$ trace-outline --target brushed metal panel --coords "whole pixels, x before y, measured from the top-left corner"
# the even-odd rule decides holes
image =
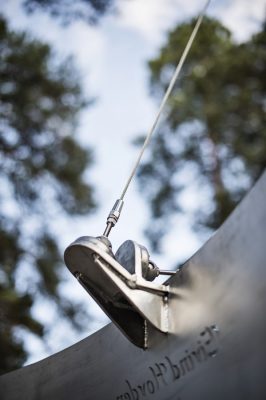
[[[266,172],[256,185],[220,229],[185,265],[181,271],[168,280],[173,292],[169,301],[169,313],[170,333],[164,334],[152,329],[150,340],[151,345],[147,350],[139,349],[132,344],[111,324],[82,341],[67,349],[44,360],[0,377],[0,398],[4,400],[26,399],[125,400],[190,400],[195,399],[218,400],[223,399],[266,400],[266,378],[265,373],[266,343]]]

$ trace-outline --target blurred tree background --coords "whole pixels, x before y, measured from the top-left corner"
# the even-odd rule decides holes
[[[47,327],[34,317],[32,310],[37,299],[43,298],[57,305],[59,315],[66,318],[79,328],[86,314],[81,305],[62,296],[60,289],[62,278],[62,259],[50,222],[58,214],[72,215],[87,214],[95,208],[92,187],[84,175],[92,162],[92,151],[81,147],[74,135],[80,112],[92,102],[82,94],[80,79],[71,59],[59,62],[53,50],[47,45],[31,38],[27,33],[13,32],[3,17],[0,17],[0,205],[0,373],[22,366],[27,357],[25,345],[18,332],[20,328],[45,338]],[[216,20],[205,18],[176,87],[167,105],[166,115],[152,141],[138,174],[139,183],[151,206],[152,223],[147,233],[155,250],[159,250],[161,239],[170,228],[171,222],[180,213],[190,213],[196,230],[216,229],[241,198],[264,168],[266,163],[265,92],[266,31],[264,26],[260,32],[244,43],[235,43],[228,29]],[[28,13],[43,9],[64,25],[78,19],[94,25],[106,12],[114,10],[115,0],[80,0],[73,2],[66,0],[25,0],[23,4]],[[168,42],[161,50],[157,58],[149,62],[152,94],[160,100],[192,29],[195,20],[178,26],[168,35]],[[193,205],[185,202],[194,195]]]
[[[47,12],[52,16],[56,18],[63,24],[68,24],[76,20],[82,20],[90,24],[96,24],[102,16],[107,13],[115,10],[115,0],[74,0],[76,1],[68,0],[24,0],[23,5],[24,3],[25,10],[30,13],[40,10]]]
[[[189,213],[195,229],[198,233],[209,232],[218,228],[258,177],[266,166],[266,79],[266,24],[262,27],[261,31],[244,43],[234,43],[231,32],[215,19],[205,18],[185,64],[178,82],[167,104],[165,116],[151,142],[145,162],[139,168],[138,179],[141,190],[151,206],[151,215],[152,221],[146,231],[154,250],[159,251],[162,237],[170,230],[171,222],[180,213]],[[151,92],[161,100],[195,23],[195,19],[177,26],[174,30],[169,33],[167,43],[161,50],[157,58],[149,62],[151,77]],[[194,198],[193,205],[186,203],[188,194]]]
[[[50,47],[30,38],[26,33],[15,33],[10,30],[6,21],[1,16],[0,23],[0,51],[1,55],[0,72],[1,87],[0,120],[0,242],[1,249],[0,258],[0,371],[4,372],[22,365],[27,355],[22,340],[18,338],[16,328],[21,327],[39,336],[43,336],[45,332],[44,326],[32,316],[32,307],[37,295],[51,300],[58,305],[58,313],[71,320],[76,327],[80,327],[83,318],[78,318],[83,311],[81,307],[60,295],[59,288],[62,257],[59,253],[57,240],[51,231],[49,221],[56,213],[77,214],[87,214],[94,208],[94,202],[91,185],[84,179],[84,173],[92,160],[91,152],[81,147],[74,137],[79,112],[89,103],[82,94],[78,75],[70,59],[58,63]]]
[[[74,136],[80,113],[93,102],[82,93],[80,76],[71,58],[59,62],[53,49],[48,45],[34,39],[27,34],[12,31],[4,17],[0,14],[0,205],[0,350],[0,374],[22,366],[28,355],[22,336],[17,333],[22,329],[45,339],[49,329],[33,316],[32,310],[36,301],[42,298],[56,304],[58,315],[71,322],[73,327],[81,330],[88,321],[88,312],[78,303],[63,296],[60,291],[60,284],[63,280],[62,271],[62,255],[59,251],[57,239],[53,233],[49,222],[59,214],[72,215],[86,215],[96,208],[92,186],[84,176],[92,161],[92,153],[90,149],[82,147]],[[75,2],[64,0],[24,0],[22,3],[26,12],[30,14],[36,11],[45,11],[64,25],[79,20],[95,25],[105,14],[114,10],[115,0],[79,0]]]

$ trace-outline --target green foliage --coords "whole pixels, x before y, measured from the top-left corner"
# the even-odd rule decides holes
[[[194,229],[217,229],[266,166],[266,120],[265,113],[266,33],[264,28],[257,34],[244,43],[239,44],[234,41],[229,30],[216,20],[205,18],[185,65],[178,83],[169,100],[165,117],[151,143],[148,160],[141,166],[138,176],[140,185],[150,203],[153,222],[147,232],[155,249],[159,246],[161,237],[165,234],[173,215],[186,210],[185,195],[189,191],[195,196]],[[151,74],[151,85],[152,93],[161,99],[196,21],[194,20],[176,27],[169,35],[167,43],[161,50],[157,58],[149,62]]]
[[[59,19],[64,24],[68,24],[76,20],[82,20],[90,24],[95,24],[105,14],[112,9],[115,0],[78,0],[74,1],[68,0],[24,0],[24,6],[27,12],[32,13],[38,10],[42,10],[50,13],[50,15],[54,17]]]
[[[1,16],[0,21],[0,163],[0,343],[0,371],[3,372],[20,366],[27,356],[23,344],[16,333],[18,328],[22,328],[42,337],[45,328],[32,315],[32,307],[36,298],[52,299],[62,316],[70,318],[75,326],[80,327],[79,318],[82,309],[75,307],[65,298],[60,295],[59,287],[62,262],[55,237],[51,234],[50,220],[56,214],[86,214],[94,208],[91,186],[85,181],[84,174],[92,159],[90,151],[81,147],[73,136],[77,124],[78,112],[90,103],[84,99],[80,86],[78,76],[70,59],[60,63],[56,62],[50,47],[30,38],[24,33],[16,33],[9,30],[6,22]]]

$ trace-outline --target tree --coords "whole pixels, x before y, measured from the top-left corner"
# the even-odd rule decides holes
[[[57,240],[51,231],[50,220],[60,214],[86,214],[93,209],[94,203],[91,185],[85,179],[84,174],[92,159],[91,151],[81,147],[73,136],[77,123],[79,112],[89,104],[82,93],[78,76],[70,59],[57,63],[49,46],[33,39],[24,33],[15,33],[9,29],[6,21],[1,16],[0,23],[0,78],[1,82],[0,93],[0,245],[0,345],[1,350],[0,371],[3,372],[21,366],[27,356],[22,340],[16,335],[19,327],[41,336],[45,334],[44,326],[32,315],[32,307],[37,296],[51,300],[56,304],[61,315],[70,319],[77,326],[81,325],[79,316],[82,310],[60,294],[59,285],[61,278],[62,257],[59,253]]]
[[[141,167],[138,174],[139,185],[151,204],[152,225],[147,231],[154,249],[159,249],[160,240],[169,228],[169,224],[173,215],[186,211],[186,192],[194,196],[194,229],[216,229],[225,219],[266,166],[266,119],[265,115],[266,31],[265,27],[258,33],[244,43],[236,43],[228,29],[215,19],[205,18],[186,62],[179,81],[168,102],[166,115],[151,143],[147,160]],[[161,98],[194,25],[195,20],[176,27],[168,36],[168,43],[161,49],[157,58],[149,62],[152,92]]]
[[[113,9],[114,4],[115,0],[78,0],[74,1],[68,0],[24,0],[23,4],[27,12],[32,13],[38,10],[42,10],[46,12],[50,13],[50,15],[58,19],[65,24],[69,24],[75,20],[82,20],[90,24],[95,24],[105,14]]]

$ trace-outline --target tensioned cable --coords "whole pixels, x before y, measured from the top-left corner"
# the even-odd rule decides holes
[[[205,13],[208,6],[211,0],[208,0],[199,16],[196,24],[189,39],[178,64],[176,68],[175,72],[170,82],[167,90],[162,101],[152,126],[146,137],[145,141],[130,175],[121,194],[120,199],[123,200],[130,184],[135,174],[140,162],[144,152],[149,143],[154,132],[158,124],[161,115],[166,103],[179,75],[187,56],[200,26]]]
[[[108,217],[107,222],[107,226],[104,233],[105,236],[108,236],[112,228],[116,223],[120,215],[122,208],[123,204],[123,200],[130,184],[135,174],[140,162],[144,152],[150,142],[152,136],[158,124],[161,115],[171,92],[176,82],[185,61],[202,22],[203,18],[211,0],[207,0],[207,1],[201,12],[198,17],[197,21],[176,68],[173,76],[166,91],[154,121],[149,132],[148,133],[144,142],[141,150],[123,189],[120,198],[116,202]]]

